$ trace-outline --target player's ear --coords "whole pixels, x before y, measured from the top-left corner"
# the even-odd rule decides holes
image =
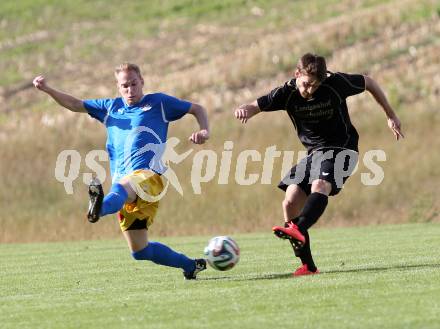
[[[297,78],[300,76],[300,72],[299,69],[295,69],[294,73],[294,77]]]

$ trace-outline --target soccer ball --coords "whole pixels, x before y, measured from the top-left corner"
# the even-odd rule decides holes
[[[205,248],[204,253],[210,266],[217,270],[222,271],[230,270],[238,263],[240,255],[240,250],[238,244],[231,238],[227,236],[219,236],[211,239],[208,244]]]

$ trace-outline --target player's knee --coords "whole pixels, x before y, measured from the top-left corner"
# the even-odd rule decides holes
[[[149,260],[151,256],[151,250],[149,250],[148,245],[142,249],[136,251],[132,251],[131,253],[132,257],[136,260]]]
[[[119,184],[123,186],[123,187],[127,193],[127,197],[126,202],[131,203],[135,201],[137,197],[136,191],[133,188],[131,183],[130,182],[130,178],[126,177],[125,177],[120,180]]]
[[[331,183],[321,179],[318,179],[313,181],[311,191],[323,194],[329,195],[332,189],[332,187]]]
[[[293,207],[294,205],[294,204],[293,200],[286,198],[282,201],[282,205],[284,209],[289,209]]]

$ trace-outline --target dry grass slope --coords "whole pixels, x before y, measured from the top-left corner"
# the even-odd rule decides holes
[[[33,75],[45,72],[53,84],[82,98],[116,96],[112,74],[113,65],[126,60],[141,63],[148,90],[160,90],[199,102],[209,108],[213,131],[212,139],[206,147],[221,154],[225,140],[234,140],[233,162],[241,150],[252,148],[263,153],[268,146],[276,145],[278,150],[302,150],[284,113],[265,114],[252,120],[244,128],[231,117],[232,110],[239,104],[253,99],[288,79],[298,55],[306,51],[318,52],[328,56],[330,70],[369,73],[384,86],[392,103],[402,118],[407,137],[403,142],[395,143],[381,111],[368,94],[351,99],[352,119],[361,134],[361,151],[380,148],[386,151],[388,161],[383,164],[386,179],[377,188],[361,185],[359,174],[367,170],[361,165],[357,174],[350,179],[342,194],[333,200],[320,225],[338,226],[404,222],[439,221],[440,202],[435,187],[439,174],[439,140],[434,136],[439,127],[440,75],[440,7],[435,0],[344,1],[226,1],[224,6],[209,7],[206,1],[197,12],[196,6],[180,9],[167,0],[160,19],[140,20],[134,4],[130,26],[124,25],[122,17],[108,14],[90,16],[73,10],[79,17],[54,18],[46,27],[43,19],[58,9],[48,4],[39,9],[43,22],[34,26],[15,26],[5,17],[0,22],[9,33],[0,33],[0,67],[5,77],[0,85],[0,169],[1,177],[0,198],[2,229],[0,242],[20,241],[107,238],[119,235],[116,220],[105,220],[94,226],[85,224],[86,188],[80,178],[74,183],[75,195],[66,195],[63,186],[54,179],[55,162],[60,150],[77,149],[84,158],[90,149],[104,149],[105,130],[88,117],[69,113],[28,86]],[[217,185],[218,173],[213,181],[202,185],[202,195],[193,195],[189,178],[192,156],[175,169],[185,191],[184,198],[172,191],[165,198],[151,234],[216,234],[265,230],[281,218],[280,204],[283,196],[274,186],[281,175],[281,159],[276,159],[272,185],[238,186],[231,175],[228,185]],[[196,125],[188,118],[171,126],[171,135],[185,140]],[[261,173],[263,163],[255,163],[247,171]],[[193,146],[184,143],[178,149],[183,152]],[[91,171],[82,163],[80,173]],[[100,2],[90,2],[99,8]]]

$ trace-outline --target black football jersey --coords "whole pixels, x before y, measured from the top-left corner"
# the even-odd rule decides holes
[[[296,78],[287,82],[282,86],[276,88],[266,95],[261,97],[257,100],[259,108],[263,111],[269,111],[286,110],[296,129],[299,139],[309,152],[324,147],[339,147],[346,148],[358,151],[358,142],[359,136],[350,119],[346,102],[347,97],[361,93],[365,90],[365,81],[364,76],[359,74],[333,73],[329,72],[328,76],[319,86],[310,99],[306,99],[301,96],[296,86]]]

